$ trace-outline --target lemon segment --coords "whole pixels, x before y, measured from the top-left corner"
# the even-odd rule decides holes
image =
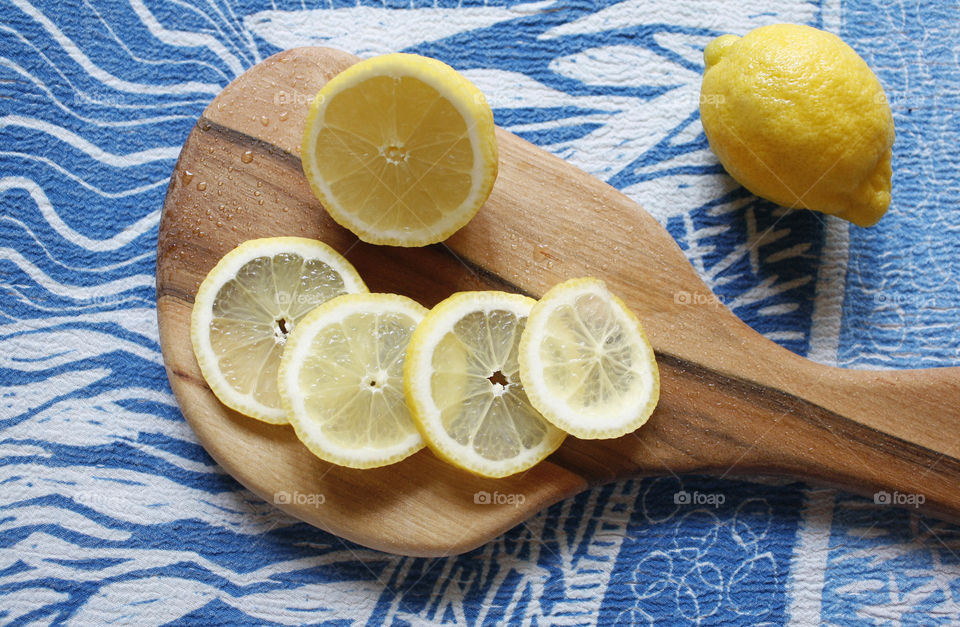
[[[293,237],[278,237],[247,241],[224,256],[208,274],[199,287],[191,317],[191,341],[201,372],[213,392],[223,404],[243,414],[269,423],[284,424],[287,420],[277,389],[277,370],[287,336],[307,313],[318,305],[340,294],[366,292],[367,288],[351,264],[326,244],[315,240]]]
[[[891,159],[895,133],[891,111],[882,85],[864,60],[836,35],[804,25],[778,24],[756,28],[741,38],[726,34],[712,41],[704,50],[705,68],[701,89],[700,116],[709,144],[728,173],[751,192],[788,208],[807,208],[846,219],[859,226],[872,226],[886,213],[891,201]]]
[[[333,218],[366,242],[386,245],[419,246],[442,241],[463,226],[475,215],[490,193],[497,174],[498,160],[493,115],[481,92],[454,69],[437,60],[415,55],[398,53],[380,56],[357,63],[331,79],[312,101],[301,146],[302,167],[313,191]]]
[[[635,314],[598,279],[586,278],[566,281],[549,290],[533,308],[525,326],[519,348],[520,375],[532,405],[555,426],[579,438],[592,439],[617,437],[635,430],[648,419],[659,399],[659,374],[654,353]]]
[[[404,390],[414,420],[432,451],[455,466],[485,477],[504,477],[530,468],[559,447],[566,435],[545,420],[530,403],[520,378],[517,351],[527,316],[535,301],[519,295],[488,291],[458,293],[441,302],[428,313],[411,338],[404,368]]]
[[[402,377],[407,344],[414,329],[428,310],[409,298],[393,294],[351,294],[338,297],[320,306],[304,318],[290,336],[279,369],[279,392],[291,423],[303,444],[318,457],[332,463],[353,468],[373,468],[398,462],[423,448],[424,442],[412,420],[404,399]]]

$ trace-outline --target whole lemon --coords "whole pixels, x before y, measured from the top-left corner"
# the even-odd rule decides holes
[[[700,115],[709,144],[731,176],[753,193],[790,208],[804,207],[840,217],[860,226],[872,226],[884,215],[891,201],[891,150],[894,140],[894,124],[882,85],[863,59],[836,35],[803,25],[780,24],[757,28],[741,38],[731,35],[720,36],[707,46],[704,53],[706,67],[701,88]]]

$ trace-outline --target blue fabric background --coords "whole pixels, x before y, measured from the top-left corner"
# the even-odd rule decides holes
[[[837,346],[826,359],[851,367],[910,367],[960,364],[957,232],[960,203],[960,9],[956,3],[844,2],[542,2],[291,2],[208,0],[199,3],[0,0],[0,620],[5,624],[114,621],[144,624],[421,624],[425,622],[558,624],[931,625],[960,624],[958,528],[799,483],[769,484],[690,477],[624,482],[599,488],[561,503],[471,554],[444,559],[412,559],[366,550],[291,519],[242,489],[204,453],[181,416],[167,385],[156,333],[153,275],[159,210],[179,148],[208,101],[237,74],[279,49],[301,43],[328,43],[366,54],[398,48],[444,59],[479,82],[518,81],[488,92],[499,124],[604,178],[649,208],[662,221],[721,299],[754,328],[801,355],[816,349],[824,327]],[[837,32],[870,63],[887,89],[896,121],[893,208],[874,229],[846,228],[808,212],[786,213],[733,184],[710,154],[695,110],[703,42],[728,30],[777,21],[801,21]],[[845,256],[839,319],[815,320],[825,256],[839,247]],[[672,495],[681,490],[725,497],[717,507],[674,506]],[[462,12],[463,24],[432,38],[423,23],[460,24],[441,9]],[[398,39],[376,37],[378,23],[392,26]]]

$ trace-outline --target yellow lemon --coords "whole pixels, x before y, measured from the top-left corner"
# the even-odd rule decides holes
[[[301,149],[303,169],[312,189],[334,220],[368,243],[399,246],[422,246],[444,240],[468,222],[489,196],[497,174],[498,156],[493,115],[482,93],[462,75],[438,60],[410,54],[396,53],[363,60],[334,77],[319,91],[308,113]]]
[[[531,404],[553,425],[579,438],[588,439],[614,438],[635,430],[647,421],[659,399],[659,372],[654,352],[636,315],[617,297],[610,292],[603,281],[595,278],[570,279],[550,289],[531,310],[521,338],[518,354],[520,376]]]
[[[213,392],[223,404],[245,415],[273,424],[285,424],[289,421],[277,389],[277,372],[288,335],[312,309],[340,295],[369,292],[353,266],[336,251],[320,241],[295,237],[274,237],[247,241],[225,255],[202,281],[195,299],[191,319],[191,340],[201,372]]]
[[[491,291],[474,291],[454,294],[434,307],[417,327],[410,339],[404,366],[404,390],[411,415],[431,450],[439,457],[458,467],[481,476],[498,478],[524,471],[543,460],[559,447],[567,434],[551,424],[531,405],[519,376],[518,349],[527,318],[536,301],[520,295]]]
[[[374,468],[398,462],[423,448],[424,444],[405,403],[402,382],[403,364],[409,338],[428,310],[410,299],[396,294],[358,293],[339,296],[316,308],[301,321],[290,335],[282,356],[278,377],[278,390],[289,420],[300,440],[317,456],[332,463],[354,468]]]
[[[861,226],[872,226],[885,214],[891,199],[891,150],[894,140],[894,127],[890,108],[879,80],[860,56],[836,35],[803,25],[780,24],[757,28],[741,38],[729,34],[711,41],[704,53],[706,67],[701,88],[700,115],[709,144],[731,176],[755,194],[789,208],[803,207],[838,216]]]

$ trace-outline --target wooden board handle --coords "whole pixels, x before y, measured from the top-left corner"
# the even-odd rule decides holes
[[[877,372],[840,370],[823,366],[826,376],[835,376],[834,390],[846,385],[848,398],[889,392],[883,416],[844,416],[805,399],[768,387],[723,375],[675,357],[660,354],[658,358],[662,371],[663,399],[648,424],[633,434],[611,441],[584,442],[582,446],[562,448],[555,456],[557,462],[596,483],[624,476],[702,473],[718,476],[759,475],[789,476],[838,487],[874,499],[877,503],[914,507],[921,512],[960,523],[960,462],[954,452],[960,419],[955,404],[921,402],[917,399],[960,399],[960,368]],[[951,445],[934,451],[864,423],[889,421],[893,415],[922,431],[939,430]]]

